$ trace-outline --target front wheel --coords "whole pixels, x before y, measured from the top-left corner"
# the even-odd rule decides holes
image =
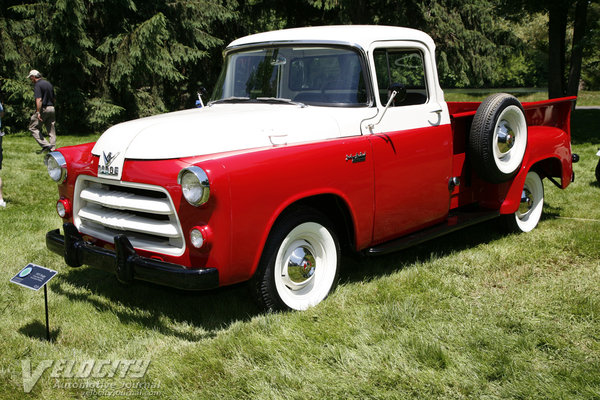
[[[303,310],[321,303],[334,288],[337,282],[340,260],[340,247],[339,242],[330,222],[321,214],[309,208],[300,208],[281,217],[270,234],[258,268],[252,281],[252,286],[259,304],[268,310]]]
[[[600,159],[596,167],[595,174],[596,178],[598,183],[600,183]]]
[[[543,183],[538,173],[531,171],[527,174],[522,193],[520,208],[513,214],[503,216],[506,228],[512,232],[528,232],[534,229],[537,225],[541,218],[544,200],[544,192]]]

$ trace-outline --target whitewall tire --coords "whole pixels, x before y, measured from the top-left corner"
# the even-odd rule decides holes
[[[259,266],[254,276],[252,284],[259,304],[268,310],[305,310],[322,302],[336,286],[340,262],[340,247],[339,242],[330,222],[321,214],[309,208],[300,208],[281,217],[274,227],[270,235]]]
[[[527,145],[527,125],[524,112],[521,104],[515,97],[508,94],[498,93],[485,99],[478,108],[473,120],[469,137],[469,156],[476,173],[485,180],[492,183],[499,183],[504,182],[515,176],[519,170],[524,157]]]
[[[504,216],[508,230],[514,232],[528,232],[533,230],[538,224],[542,215],[544,199],[544,192],[543,183],[538,173],[531,171],[527,175],[523,189],[520,207],[514,214]]]

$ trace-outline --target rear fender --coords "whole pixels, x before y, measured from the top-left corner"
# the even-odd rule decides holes
[[[522,165],[519,172],[512,181],[504,201],[501,206],[500,211],[501,214],[510,214],[516,212],[520,204],[522,191],[528,171],[534,170],[538,172],[542,178],[547,177],[561,178],[561,188],[563,189],[567,187],[571,181],[572,173],[572,161],[570,141],[568,133],[558,128],[545,126],[533,126],[529,127],[528,138],[528,145]]]

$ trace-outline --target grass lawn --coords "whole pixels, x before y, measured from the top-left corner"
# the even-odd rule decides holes
[[[114,277],[88,267],[72,269],[45,248],[45,233],[62,224],[54,209],[57,196],[56,186],[47,175],[34,140],[23,133],[4,137],[5,157],[2,174],[8,207],[0,212],[0,399],[133,398],[214,399],[462,399],[599,399],[600,395],[600,189],[594,178],[595,153],[600,142],[600,110],[577,110],[573,118],[573,148],[582,158],[575,166],[576,181],[563,192],[545,180],[545,212],[539,226],[531,233],[519,235],[500,234],[495,220],[393,255],[376,258],[346,258],[339,287],[325,302],[305,312],[262,314],[253,304],[244,285],[202,293],[185,293],[139,282],[127,288],[118,285]],[[49,285],[50,328],[53,342],[45,342],[44,293],[31,291],[8,282],[11,277],[30,262],[59,271]],[[150,360],[146,372],[141,378],[123,368],[124,360]],[[60,135],[60,146],[91,141],[96,138]],[[42,375],[29,393],[23,393],[24,377]],[[90,373],[86,366],[101,365],[102,360],[112,364]]]
[[[544,100],[548,99],[547,91],[540,88],[538,92],[533,89],[527,89],[517,88],[515,89],[505,88],[503,89],[448,89],[444,91],[446,101],[481,101],[491,93],[500,92],[504,92],[512,94],[518,98],[523,102]],[[600,91],[581,91],[578,93],[577,106],[600,106]]]

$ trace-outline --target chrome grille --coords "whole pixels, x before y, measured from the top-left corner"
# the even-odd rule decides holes
[[[76,182],[74,204],[74,222],[80,233],[112,243],[116,234],[125,234],[135,248],[172,255],[181,255],[184,251],[185,243],[178,217],[168,192],[163,187],[134,183],[108,180],[86,176],[80,176]]]

